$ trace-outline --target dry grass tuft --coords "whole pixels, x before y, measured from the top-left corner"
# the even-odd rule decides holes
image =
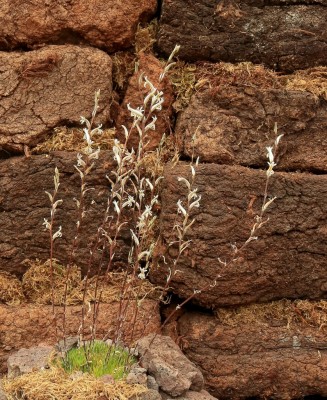
[[[23,291],[27,299],[32,302],[38,304],[52,304],[51,289],[51,277],[49,265],[49,260],[44,263],[38,260],[34,261],[27,261],[30,267],[23,276]],[[98,294],[102,290],[101,302],[106,304],[119,301],[121,290],[125,277],[125,273],[119,272],[111,272],[106,279],[104,276],[99,277],[98,288]],[[76,305],[82,303],[85,281],[81,279],[81,271],[76,265],[70,269],[66,305]],[[62,305],[64,300],[64,294],[66,278],[66,269],[57,260],[53,260],[54,272],[54,285],[56,289],[54,295],[54,299],[55,305]],[[159,297],[159,290],[147,280],[134,280],[135,284],[130,290],[139,298],[147,297],[155,299]],[[96,276],[89,279],[87,287],[86,301],[91,302],[95,301]],[[130,276],[128,279],[133,280]]]
[[[127,400],[133,398],[147,391],[146,387],[139,385],[131,385],[122,380],[117,381],[113,384],[107,384],[100,380],[87,374],[77,374],[69,376],[62,368],[56,367],[51,367],[50,369],[41,371],[34,372],[11,379],[4,379],[3,386],[9,400],[47,400],[51,399],[62,400],[101,400]]]
[[[23,290],[27,299],[32,302],[38,304],[51,304],[51,283],[50,264],[49,260],[45,262],[28,260],[24,262],[30,266],[23,276]],[[59,305],[63,303],[64,293],[66,278],[66,270],[57,260],[53,259],[53,267],[54,273],[53,282],[56,289],[54,292],[54,299],[55,305]],[[81,271],[77,266],[73,266],[70,271],[68,285],[68,304],[77,304],[80,302],[75,297],[75,291],[81,286]]]
[[[267,69],[261,65],[255,65],[250,62],[244,62],[236,64],[226,63],[221,62],[216,64],[206,63],[200,63],[197,67],[196,75],[198,83],[197,84],[199,87],[199,82],[201,83],[200,87],[205,89],[210,88],[216,88],[222,86],[238,85],[247,86],[259,87],[263,89],[278,88],[282,86],[278,79],[278,75],[274,71]]]
[[[318,67],[314,68],[309,68],[311,69],[297,71],[291,75],[284,76],[280,78],[284,83],[284,86],[289,90],[307,91],[313,94],[318,97],[321,97],[327,100],[327,67]]]
[[[135,71],[135,66],[136,58],[134,54],[127,52],[117,52],[112,56],[113,66],[112,76],[114,89],[118,91],[122,91],[122,90],[126,89],[129,79]]]
[[[153,50],[153,46],[156,41],[156,39],[158,28],[158,21],[155,19],[148,24],[144,27],[143,28],[140,24],[135,35],[135,53],[137,54],[140,52],[152,52]]]
[[[9,305],[18,305],[26,299],[24,295],[21,281],[15,276],[9,273],[4,271],[0,271],[0,302]]]
[[[78,128],[68,128],[66,126],[54,128],[54,134],[45,141],[37,145],[32,151],[32,153],[37,154],[42,154],[47,153],[51,151],[58,151],[62,150],[69,151],[82,151],[85,147],[85,141],[83,138],[84,134],[82,129]],[[101,150],[111,150],[115,134],[115,129],[105,129],[101,135],[95,135],[91,138],[94,142],[94,147],[100,147]]]
[[[197,67],[193,64],[188,64],[179,60],[169,71],[169,77],[172,83],[176,95],[176,99],[174,103],[173,102],[173,107],[177,113],[178,112],[181,111],[187,107],[193,94],[196,90],[196,86],[197,82],[196,73]]]
[[[194,92],[204,90],[210,89],[215,93],[219,93],[219,88],[231,86],[254,87],[262,89],[283,89],[290,90],[307,91],[318,97],[327,98],[327,67],[319,67],[297,71],[293,74],[280,76],[275,72],[266,68],[262,65],[255,65],[250,62],[244,62],[236,64],[226,63],[210,63],[202,62],[195,64],[189,64],[179,61],[171,70],[169,75],[174,87],[176,94],[176,100],[173,106],[177,112],[186,108]]]
[[[303,324],[321,330],[327,328],[327,300],[316,301],[300,300],[290,301],[292,300],[281,300],[269,303],[257,304],[253,304],[239,307],[235,309],[216,309],[216,314],[222,324],[233,326],[241,326],[245,323],[248,324],[269,326],[272,322],[288,326],[289,328]]]

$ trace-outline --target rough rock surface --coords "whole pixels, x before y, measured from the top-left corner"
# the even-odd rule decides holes
[[[149,389],[148,391],[139,395],[132,397],[131,400],[162,400],[162,399],[159,393],[155,390]]]
[[[202,390],[198,392],[189,390],[184,395],[176,397],[172,397],[163,393],[161,393],[161,399],[164,400],[217,400],[216,398],[210,395],[207,391],[203,390]]]
[[[196,220],[187,237],[193,243],[185,252],[177,266],[178,271],[173,277],[171,285],[174,291],[182,298],[186,298],[207,285],[207,290],[196,296],[197,301],[207,308],[223,305],[232,305],[266,301],[279,298],[324,298],[327,289],[326,270],[326,244],[327,224],[325,208],[325,200],[327,192],[327,175],[315,175],[303,173],[275,173],[272,177],[268,190],[268,197],[278,196],[265,215],[270,219],[258,233],[259,239],[249,244],[245,250],[238,254],[237,260],[226,266],[218,261],[227,262],[235,258],[231,245],[240,247],[248,238],[256,216],[261,209],[266,178],[265,171],[253,170],[239,166],[223,166],[215,164],[200,164],[197,171],[195,186],[202,197],[200,208],[193,209]],[[152,271],[152,280],[164,284],[166,280],[165,264],[159,256],[165,252],[166,244],[176,239],[172,228],[176,222],[176,204],[179,199],[183,200],[187,189],[177,178],[190,176],[190,167],[183,162],[173,167],[166,166],[164,185],[162,196],[161,233],[164,244],[162,251],[158,249],[158,257],[160,268]],[[165,261],[177,256],[177,249],[171,246]],[[213,285],[216,279],[216,286],[208,290],[208,285]]]
[[[325,55],[327,48],[326,33],[327,10],[325,1],[316,2],[312,1],[307,2],[248,0],[240,2],[233,0],[226,0],[218,2],[214,0],[165,0],[163,4],[158,45],[160,50],[168,55],[177,43],[182,44],[179,56],[187,61],[197,61],[202,60],[236,62],[245,61],[251,61],[258,64],[262,63],[275,69],[289,71],[327,64]]]
[[[7,361],[8,371],[8,378],[14,378],[27,373],[37,370],[46,369],[49,365],[49,358],[53,350],[53,346],[44,346],[40,345],[40,346],[30,348],[30,349],[21,348],[10,356]]]
[[[179,348],[170,337],[158,335],[149,335],[138,341],[137,347],[141,358],[141,365],[147,369],[148,373],[154,377],[161,390],[174,397],[181,395],[190,389],[196,391],[202,390],[203,384],[203,376],[199,369],[185,357]]]
[[[109,114],[112,86],[112,63],[110,57],[102,51],[96,49],[67,45],[69,46],[48,46],[42,49],[25,53],[11,52],[0,52],[0,148],[11,151],[11,150],[22,151],[24,145],[31,146],[36,145],[53,128],[61,124],[79,124],[81,115],[89,118],[94,106],[94,94],[97,90],[101,89],[101,97],[98,113],[98,121],[105,123],[109,118]]]
[[[240,86],[227,85],[217,88],[214,93],[212,89],[194,95],[187,109],[181,113],[176,129],[176,134],[183,140],[182,151],[189,156],[193,154],[200,157],[201,162],[209,162],[260,167],[266,168],[267,163],[266,152],[266,147],[272,145],[276,137],[273,129],[277,122],[278,134],[285,134],[280,144],[277,169],[294,170],[327,171],[327,155],[325,151],[327,140],[325,133],[327,129],[327,111],[325,105],[325,100],[305,91],[288,90],[284,88],[276,89],[264,89],[253,87],[249,87],[245,84]],[[195,133],[194,143],[191,139]]]
[[[240,317],[237,323],[230,325],[222,323],[213,316],[194,312],[185,314],[178,322],[178,328],[182,339],[183,351],[203,372],[206,380],[206,387],[212,394],[220,399],[270,398],[279,399],[293,399],[311,395],[327,396],[326,370],[327,366],[326,348],[327,348],[325,327],[321,330],[301,321],[295,325],[288,326],[288,320],[277,321],[270,317],[264,322],[254,320],[249,321]]]
[[[31,305],[23,305],[16,307],[0,305],[0,372],[3,373],[6,369],[6,361],[11,354],[21,348],[28,348],[41,344],[54,345],[56,341],[54,322],[51,306]],[[136,323],[133,340],[137,340],[142,336],[157,330],[160,326],[160,317],[158,307],[155,301],[145,299],[139,311],[139,317]],[[114,333],[116,322],[116,314],[120,305],[117,302],[109,304],[101,304],[100,311],[97,327],[97,333],[100,338],[107,333]],[[67,308],[67,335],[70,336],[76,335],[80,326],[81,316],[81,306],[71,306]],[[131,340],[130,335],[130,326],[128,323],[133,317],[130,312],[127,316],[127,321],[124,330],[123,336],[128,343]],[[59,328],[61,325],[62,309],[59,309],[57,318]],[[86,327],[91,324],[92,312],[86,322]]]
[[[0,239],[0,269],[19,275],[23,274],[29,266],[21,264],[26,258],[45,260],[49,258],[49,232],[44,230],[44,217],[49,219],[50,211],[49,199],[44,191],[54,192],[53,180],[54,170],[58,166],[60,174],[60,184],[58,198],[64,200],[56,214],[56,227],[62,226],[63,237],[55,241],[54,256],[63,263],[67,263],[76,229],[76,205],[73,198],[79,198],[80,186],[80,177],[73,167],[76,162],[76,152],[56,152],[49,155],[42,155],[27,157],[14,157],[0,161],[0,222],[1,226]],[[98,226],[101,222],[106,205],[108,190],[108,182],[105,176],[113,167],[113,156],[108,152],[102,152],[100,159],[96,162],[96,166],[90,174],[89,186],[94,188],[86,199],[87,204],[94,200],[90,211],[85,218],[85,225],[81,227],[80,241],[76,255],[76,261],[80,267],[86,267],[89,254]],[[116,262],[126,262],[128,253],[129,229],[122,230],[118,239],[118,249],[116,253]]]
[[[172,115],[172,105],[174,98],[172,85],[166,76],[160,83],[159,79],[160,75],[163,71],[163,66],[157,58],[150,54],[139,53],[139,65],[138,70],[130,79],[124,99],[120,107],[117,119],[116,124],[121,141],[125,140],[121,126],[124,125],[129,129],[132,124],[133,120],[127,108],[128,103],[133,109],[142,106],[145,97],[149,92],[149,87],[143,88],[143,79],[139,86],[140,76],[147,77],[158,91],[162,91],[164,100],[161,110],[156,113],[158,118],[156,122],[156,130],[148,130],[146,142],[148,142],[147,149],[152,150],[158,146],[164,133],[167,135],[170,133],[170,119]],[[135,128],[135,132],[132,136],[128,145],[136,149],[138,145],[139,137],[137,130]]]
[[[31,47],[41,45],[45,43],[58,44],[89,44],[93,46],[103,48],[110,52],[123,49],[132,45],[138,24],[150,20],[157,8],[157,2],[153,0],[130,0],[126,2],[119,0],[112,0],[108,2],[93,0],[86,2],[82,0],[57,0],[53,1],[37,0],[30,2],[22,2],[18,0],[3,0],[0,5],[0,48],[8,50],[14,48],[24,46]]]

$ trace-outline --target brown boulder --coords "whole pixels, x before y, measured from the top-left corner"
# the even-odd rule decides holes
[[[21,263],[26,259],[38,259],[45,260],[49,258],[49,232],[44,230],[44,218],[50,219],[50,203],[45,191],[53,192],[53,182],[54,168],[58,167],[60,174],[60,184],[58,198],[63,200],[62,205],[58,208],[55,225],[57,230],[61,224],[63,237],[56,240],[54,254],[63,264],[68,261],[74,236],[75,236],[77,216],[74,198],[79,198],[80,186],[80,178],[74,167],[76,163],[76,152],[62,152],[28,157],[14,157],[0,161],[0,222],[1,226],[0,239],[0,269],[9,272],[22,275],[29,266]],[[77,247],[76,263],[80,266],[86,268],[93,239],[96,237],[97,229],[102,220],[107,200],[108,188],[108,182],[105,176],[114,168],[113,155],[108,151],[103,151],[93,170],[90,174],[88,185],[95,189],[88,192],[86,203],[89,210],[81,227],[80,241]],[[128,242],[130,235],[129,230],[126,226],[121,232],[118,238],[118,249],[116,253],[116,261],[125,264],[128,256]],[[94,203],[90,205],[93,198]]]
[[[146,142],[149,142],[147,146],[147,150],[153,150],[158,147],[163,134],[169,134],[171,125],[170,120],[173,111],[172,106],[174,99],[173,88],[168,78],[166,76],[160,83],[159,79],[160,75],[163,71],[163,64],[151,54],[140,53],[138,71],[130,78],[126,93],[118,114],[116,121],[117,133],[122,142],[124,139],[123,131],[120,125],[125,125],[128,129],[131,127],[133,120],[127,108],[128,103],[133,109],[143,105],[144,98],[149,92],[148,88],[143,87],[144,80],[140,77],[147,77],[158,91],[162,91],[164,100],[161,111],[156,112],[157,118],[155,130],[148,130]],[[139,138],[136,128],[134,134],[130,137],[129,146],[137,149]]]
[[[326,358],[326,331],[325,327],[313,326],[306,320],[293,313],[297,317],[297,321],[290,322],[291,315],[279,315],[283,308],[276,303],[264,305],[266,311],[257,315],[258,310],[256,305],[234,310],[220,310],[225,319],[220,319],[213,316],[194,312],[186,313],[178,322],[178,327],[184,352],[188,358],[196,364],[204,374],[207,390],[220,399],[270,398],[279,399],[293,399],[311,395],[327,396],[326,371],[327,365]]]
[[[0,373],[6,372],[6,361],[9,356],[17,350],[24,348],[29,348],[41,344],[54,345],[56,341],[55,326],[51,306],[46,306],[27,304],[27,305],[16,307],[0,305]],[[123,337],[128,344],[145,335],[158,330],[160,326],[160,317],[157,303],[155,301],[146,299],[142,304],[139,310],[132,341],[131,338],[131,322],[133,318],[132,307],[127,314],[127,318],[123,328]],[[97,327],[97,334],[100,339],[108,333],[110,338],[114,333],[117,325],[116,317],[119,307],[119,302],[108,304],[101,304],[100,311]],[[81,321],[81,306],[68,306],[66,315],[67,327],[66,336],[72,336],[76,335],[79,329]],[[62,308],[56,308],[58,325],[60,329],[62,318]],[[86,321],[87,330],[92,320],[92,312]]]
[[[10,53],[0,52],[0,145],[1,149],[22,151],[24,145],[33,146],[40,142],[47,132],[61,124],[79,124],[81,115],[86,117],[90,116],[94,105],[94,95],[97,90],[101,90],[101,96],[98,113],[98,121],[105,124],[109,117],[109,112],[112,87],[112,63],[110,57],[105,53],[96,49],[67,45],[69,46],[49,46],[39,50],[23,53],[14,52]]]
[[[160,389],[166,393],[174,397],[180,396],[190,389],[196,391],[201,391],[203,387],[203,377],[201,372],[197,367],[184,356],[177,344],[168,336],[151,334],[140,339],[137,344],[137,349],[141,358],[140,364],[147,370],[150,375],[154,377]]]
[[[278,169],[290,170],[327,171],[327,155],[324,149],[327,144],[325,133],[327,129],[327,112],[324,99],[304,90],[295,90],[282,87],[277,89],[271,88],[249,87],[246,83],[235,86],[231,85],[224,85],[197,93],[193,96],[189,105],[181,114],[178,120],[176,133],[182,140],[182,152],[190,157],[194,151],[195,156],[199,156],[202,162],[211,162],[225,164],[235,164],[265,168],[267,164],[266,153],[266,147],[271,145],[275,139],[274,127],[277,122],[278,134],[284,134],[281,144],[279,154]],[[195,139],[193,143],[192,138],[195,133]]]
[[[23,348],[20,349],[9,357],[7,361],[8,371],[8,378],[14,378],[24,374],[32,372],[38,370],[44,369],[49,367],[49,360],[51,355],[54,351],[53,346],[40,345],[29,349]]]
[[[250,243],[246,249],[235,256],[231,245],[236,245],[238,250],[248,238],[256,216],[261,209],[266,177],[265,171],[250,169],[238,166],[225,166],[214,164],[200,164],[197,171],[195,186],[202,197],[199,208],[193,209],[196,221],[185,238],[191,240],[191,244],[179,261],[176,274],[173,274],[171,285],[173,291],[182,298],[186,298],[207,285],[207,289],[195,297],[198,302],[208,308],[224,305],[240,304],[266,301],[279,298],[306,298],[317,299],[325,296],[327,288],[326,271],[326,226],[325,199],[327,191],[327,180],[325,175],[316,175],[301,173],[275,173],[272,177],[268,190],[268,197],[278,196],[265,215],[270,219],[258,233],[259,239]],[[185,199],[186,187],[176,178],[190,176],[189,166],[184,163],[180,163],[173,167],[166,166],[162,202],[161,222],[162,250],[158,248],[158,259],[160,267],[152,270],[151,275],[153,281],[164,285],[168,272],[166,264],[160,255],[165,254],[168,267],[172,265],[172,259],[177,256],[176,246],[171,246],[168,252],[164,249],[177,238],[172,228],[176,222],[176,204],[179,199]],[[218,257],[223,263],[238,258],[227,266],[218,261]],[[208,285],[213,285],[216,279],[216,286],[208,290]]]
[[[123,49],[132,45],[138,24],[150,20],[156,11],[157,5],[156,0],[130,0],[126,2],[119,0],[113,0],[109,2],[94,0],[86,2],[82,0],[58,0],[52,1],[38,0],[26,3],[19,0],[3,0],[0,5],[0,49],[10,49],[25,46],[31,47],[41,45],[45,43],[56,44],[70,43],[75,44],[89,44],[93,46],[103,48],[111,52]]]
[[[325,32],[326,32],[327,11],[325,2],[310,2],[272,1],[272,2],[247,0],[240,2],[233,0],[226,0],[218,2],[214,0],[203,0],[199,1],[185,0],[168,0],[163,2],[162,14],[160,20],[159,49],[167,55],[171,52],[176,43],[181,44],[180,57],[188,61],[204,60],[233,62],[248,61],[255,63],[261,63],[278,70],[289,71],[327,64],[325,55],[327,48]]]

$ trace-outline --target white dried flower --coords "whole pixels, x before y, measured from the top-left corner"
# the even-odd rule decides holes
[[[168,59],[168,62],[170,62],[175,55],[179,52],[181,46],[179,45],[175,45],[175,46]]]
[[[185,178],[183,177],[179,177],[177,178],[179,182],[181,182],[185,183],[186,187],[187,185],[188,190],[190,190],[191,186],[190,182]]]
[[[152,120],[150,123],[145,126],[144,131],[147,132],[149,130],[155,130],[156,128],[155,124],[157,120],[157,118],[158,117],[154,116],[153,115]]]
[[[117,161],[118,166],[120,166],[121,162],[121,150],[119,146],[115,143],[112,149],[113,149],[114,156],[114,160]]]
[[[114,202],[113,200],[114,208],[117,214],[119,215],[121,212],[117,201],[115,199]]]
[[[129,134],[126,126],[124,125],[122,125],[122,126],[124,133],[125,139],[127,140]]]
[[[135,200],[133,196],[129,195],[128,194],[128,198],[122,205],[122,207],[125,208],[126,206],[131,207],[132,207],[135,202]]]
[[[180,199],[179,199],[177,203],[178,211],[178,213],[182,213],[184,217],[188,214],[187,213],[185,209],[182,205],[182,203]]]
[[[157,110],[158,111],[162,110],[162,105],[164,101],[164,99],[162,98],[158,99],[151,107],[150,112],[152,113]]]
[[[131,234],[132,238],[132,239],[136,245],[137,246],[139,246],[140,242],[139,244],[139,240],[138,238],[132,229],[130,229]]]
[[[57,232],[54,233],[52,238],[53,242],[56,238],[61,237],[62,237],[62,228],[60,225],[59,228],[57,231]]]
[[[55,167],[54,181],[55,191],[57,191],[60,184],[59,181],[59,171],[57,167]]]
[[[79,152],[77,155],[77,166],[80,166],[85,167],[86,164],[82,157],[82,156]]]
[[[91,146],[93,144],[93,140],[92,142],[89,132],[90,131],[86,128],[83,129],[84,135],[84,140],[86,140],[88,146]]]
[[[146,182],[151,191],[152,192],[154,188],[153,184],[152,184],[148,178],[146,178]]]
[[[144,111],[143,107],[138,107],[135,109],[131,107],[129,103],[127,105],[128,110],[129,110],[132,117],[136,120],[142,120],[144,117]]]
[[[44,192],[48,195],[48,196],[50,200],[50,201],[52,205],[53,199],[52,193],[51,195],[48,191],[47,191]]]
[[[100,149],[99,147],[94,151],[92,151],[89,155],[88,153],[88,157],[91,161],[91,159],[98,159],[99,157]],[[93,165],[92,166],[93,168]]]
[[[51,226],[51,225],[47,219],[45,218],[44,217],[44,221],[42,225],[46,226],[45,227],[45,230],[49,230]]]
[[[278,136],[275,141],[275,146],[277,147],[279,143],[279,142],[284,135],[282,134]]]
[[[266,147],[267,151],[267,157],[269,161],[269,163],[273,163],[274,161],[273,149],[270,145],[269,147]]]
[[[141,199],[145,197],[145,193],[144,189],[139,189],[138,195],[139,199]]]
[[[200,206],[200,204],[201,196],[198,196],[196,200],[190,204],[189,208],[190,210],[195,207],[199,208]]]
[[[276,196],[271,199],[267,201],[266,202],[262,207],[262,211],[264,211],[274,202],[277,197]]]
[[[139,279],[144,280],[146,277],[146,275],[148,271],[148,270],[145,266],[144,268],[140,267],[139,270],[140,271],[138,275]]]

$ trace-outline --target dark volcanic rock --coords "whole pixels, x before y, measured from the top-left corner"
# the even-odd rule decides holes
[[[226,0],[218,2],[214,0],[164,0],[160,22],[159,49],[167,55],[171,52],[176,43],[181,44],[180,57],[189,61],[203,60],[236,62],[245,61],[251,61],[255,63],[262,63],[277,70],[290,71],[321,65],[326,65],[327,35],[327,10],[325,1],[290,2],[286,1],[254,1],[248,0],[240,2],[233,0]]]
[[[307,91],[280,89],[268,89],[257,87],[249,87],[245,84],[238,86],[226,85],[194,94],[189,105],[180,115],[175,132],[182,140],[182,152],[189,156],[193,154],[200,157],[201,162],[211,162],[225,164],[235,164],[265,168],[267,164],[266,153],[266,146],[271,146],[275,140],[274,126],[277,122],[278,134],[285,134],[280,143],[280,155],[277,168],[291,170],[327,171],[327,155],[325,150],[327,146],[327,119],[326,100],[318,97]],[[192,142],[193,134],[196,138]]]
[[[81,114],[86,117],[90,116],[94,106],[94,94],[97,90],[101,91],[97,120],[104,124],[108,121],[112,88],[112,63],[110,57],[104,52],[96,49],[67,45],[69,46],[49,46],[39,50],[24,53],[12,52],[0,52],[0,148],[11,151],[11,150],[22,151],[24,145],[33,146],[40,142],[51,129],[61,124],[79,124]]]
[[[156,0],[130,0],[126,2],[119,0],[113,0],[109,2],[98,0],[91,0],[86,2],[82,0],[36,0],[32,2],[23,2],[19,0],[2,0],[0,6],[0,48],[6,50],[22,46],[34,47],[45,43],[58,44],[68,43],[77,44],[85,43],[111,51],[121,50],[132,45],[138,24],[150,20],[156,11],[157,5]]]
[[[319,326],[313,326],[303,318],[299,317],[298,322],[291,322],[287,319],[292,315],[277,315],[282,311],[280,306],[266,304],[264,314],[254,306],[252,311],[246,308],[231,311],[225,310],[223,321],[212,316],[199,313],[186,313],[178,322],[178,329],[181,337],[184,354],[202,370],[205,377],[206,387],[213,395],[220,399],[239,399],[254,398],[293,399],[311,395],[327,396],[326,369],[327,369],[326,352],[327,345],[325,328],[319,329]],[[238,317],[233,316],[234,312]]]
[[[63,204],[59,206],[56,216],[55,229],[62,225],[62,238],[57,239],[55,243],[54,256],[64,263],[68,261],[73,239],[76,233],[77,212],[74,197],[78,199],[80,190],[80,178],[74,167],[76,163],[76,152],[57,152],[50,155],[44,155],[27,157],[16,157],[5,160],[0,160],[0,222],[1,226],[0,239],[0,269],[22,276],[28,267],[21,262],[28,258],[45,260],[49,258],[49,232],[44,230],[44,218],[50,219],[50,203],[45,191],[53,192],[53,180],[54,170],[57,165],[60,172],[60,185],[57,199],[63,199]],[[108,190],[108,182],[105,176],[114,166],[112,153],[103,151],[100,159],[91,173],[87,184],[95,189],[89,191],[86,200],[88,211],[81,227],[80,241],[76,255],[76,261],[79,266],[86,267],[89,257],[89,252],[96,235],[98,227],[101,223],[106,206]],[[118,248],[116,252],[116,261],[126,263],[128,253],[129,229],[122,230],[118,240]],[[94,203],[90,204],[93,198]]]
[[[233,252],[232,244],[240,248],[249,236],[256,215],[261,209],[266,176],[265,172],[238,166],[223,166],[215,164],[199,164],[195,185],[202,196],[200,208],[196,208],[194,214],[196,221],[192,227],[188,237],[192,242],[177,265],[178,272],[174,275],[171,284],[173,291],[183,298],[190,296],[193,292],[216,282],[216,287],[196,295],[197,301],[208,308],[217,306],[266,301],[278,298],[310,298],[315,299],[326,296],[327,287],[326,272],[327,268],[326,253],[327,222],[325,208],[325,200],[327,192],[327,176],[301,173],[274,173],[268,191],[268,196],[278,196],[265,215],[270,219],[258,233],[258,240],[250,243],[247,248],[236,256]],[[162,250],[158,249],[158,257],[160,268],[152,270],[152,280],[165,284],[167,271],[164,261],[159,257],[161,252],[165,253],[166,245],[176,239],[172,228],[176,222],[176,204],[178,199],[184,199],[186,188],[177,178],[190,175],[189,165],[181,163],[173,167],[166,166],[162,201],[161,232],[163,244]],[[166,256],[166,260],[171,267],[171,259],[177,256],[177,249],[173,245]],[[218,257],[223,262],[238,258],[227,266],[219,262]]]

